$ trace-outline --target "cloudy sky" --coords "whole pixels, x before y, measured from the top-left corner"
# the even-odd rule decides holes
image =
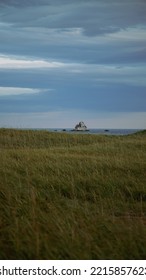
[[[0,127],[15,127],[20,128],[24,127],[35,128],[73,128],[77,122],[82,121],[90,128],[146,128],[146,0],[140,0],[26,0],[0,0]]]

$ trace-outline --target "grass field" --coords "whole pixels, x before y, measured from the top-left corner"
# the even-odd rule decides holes
[[[126,136],[113,136],[63,133],[58,132],[0,129],[0,259],[100,259],[146,259],[146,131]]]

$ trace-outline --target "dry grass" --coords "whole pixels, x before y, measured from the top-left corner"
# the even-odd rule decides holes
[[[146,253],[146,143],[146,132],[125,136],[110,136],[60,133],[56,132],[4,129],[0,129],[0,157],[1,161],[0,178],[0,259],[146,259]]]

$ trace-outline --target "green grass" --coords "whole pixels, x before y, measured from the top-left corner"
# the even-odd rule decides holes
[[[0,129],[0,249],[0,259],[125,259],[146,259],[146,131],[126,136],[113,136],[63,133],[57,132],[6,129]]]

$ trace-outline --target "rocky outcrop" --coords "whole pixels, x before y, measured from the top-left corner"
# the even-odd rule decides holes
[[[86,128],[88,127],[85,125],[83,121],[82,121],[77,124],[76,125],[74,129],[74,131],[90,131]]]

